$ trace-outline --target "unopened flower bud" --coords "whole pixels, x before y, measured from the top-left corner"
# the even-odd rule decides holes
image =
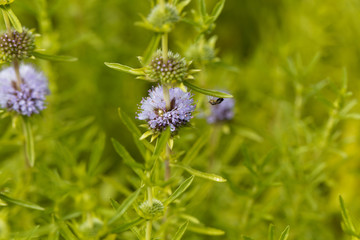
[[[142,203],[139,207],[143,214],[146,219],[151,219],[158,216],[163,214],[164,208],[164,206],[162,202],[156,199],[152,199],[152,204],[150,204],[149,200],[146,201]]]
[[[157,29],[166,31],[171,29],[171,24],[178,22],[180,19],[179,14],[175,6],[168,4],[163,5],[161,4],[157,4],[152,10],[148,16],[147,19],[151,25]]]

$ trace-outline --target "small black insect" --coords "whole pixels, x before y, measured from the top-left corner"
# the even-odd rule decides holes
[[[221,103],[222,101],[223,103],[224,98],[210,98],[209,101],[210,104],[213,105],[217,105]]]

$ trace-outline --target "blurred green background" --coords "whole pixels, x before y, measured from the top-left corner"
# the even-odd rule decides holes
[[[212,34],[219,36],[216,45],[221,62],[208,65],[205,71],[207,88],[223,89],[232,93],[236,100],[236,115],[234,120],[226,124],[231,133],[222,134],[215,152],[211,152],[211,138],[194,164],[198,169],[207,170],[209,156],[215,156],[216,165],[212,170],[228,178],[228,183],[220,184],[197,180],[196,184],[202,187],[187,210],[207,225],[224,230],[226,235],[218,237],[203,236],[188,232],[184,239],[241,239],[243,235],[256,239],[266,239],[269,224],[274,222],[278,236],[287,225],[291,227],[289,239],[348,239],[341,229],[341,214],[337,196],[342,195],[354,219],[360,218],[360,205],[358,200],[359,166],[359,123],[356,116],[344,117],[339,113],[347,103],[359,97],[360,55],[360,0],[335,1],[291,0],[228,0]],[[134,118],[141,98],[146,96],[151,84],[106,67],[103,62],[117,62],[135,67],[141,67],[136,57],[143,54],[152,35],[148,31],[133,24],[140,19],[139,13],[145,16],[150,12],[150,1],[108,0],[104,1],[88,0],[16,0],[12,8],[23,24],[41,34],[37,41],[37,45],[54,53],[79,57],[75,63],[50,63],[39,60],[34,61],[49,77],[52,92],[47,110],[33,121],[36,138],[37,169],[33,170],[36,176],[30,181],[23,169],[22,148],[18,130],[11,128],[11,118],[0,120],[0,132],[4,132],[0,144],[2,190],[15,196],[45,205],[58,206],[63,216],[76,210],[100,216],[111,210],[99,210],[97,206],[110,209],[110,196],[120,201],[131,189],[132,174],[113,150],[110,139],[116,137],[137,159],[138,155],[130,134],[120,122],[117,112],[118,107]],[[2,211],[3,231],[16,232],[26,231],[39,224],[44,224],[48,219],[40,214],[19,209]],[[180,22],[169,36],[169,48],[176,52],[184,53],[197,34],[190,25]],[[178,151],[186,151],[198,137],[217,128],[205,124],[204,119],[193,119],[194,129],[183,130],[183,137],[174,148]],[[84,181],[83,170],[99,139],[105,139],[105,149],[102,154],[97,177]],[[340,102],[339,111],[334,111],[334,102],[340,98],[344,67],[348,77],[348,89],[353,95]],[[216,4],[216,0],[208,0],[207,5],[209,10]],[[133,239],[129,233],[117,239]],[[198,7],[194,0],[186,9]],[[55,182],[53,174],[58,175],[59,182]],[[359,111],[357,104],[350,112]],[[21,223],[16,221],[21,217],[25,220]],[[200,103],[202,96],[195,96]]]

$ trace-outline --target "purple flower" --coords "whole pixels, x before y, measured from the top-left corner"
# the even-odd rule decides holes
[[[170,109],[166,109],[166,105],[163,94],[163,89],[162,86],[154,87],[149,91],[149,97],[142,99],[141,104],[139,108],[140,112],[136,114],[139,120],[146,120],[148,123],[150,128],[154,130],[159,131],[165,130],[168,125],[173,133],[175,131],[180,127],[186,125],[190,120],[195,107],[193,103],[192,94],[188,92],[184,92],[179,88],[171,88],[169,92],[171,104]]]
[[[22,79],[22,82],[18,88],[17,84],[17,80],[15,72],[13,67],[9,67],[4,69],[0,72],[0,108],[5,108],[10,111],[14,111],[22,115],[30,116],[35,113],[37,114],[45,108],[45,96],[49,94],[48,83],[47,78],[41,72],[37,72],[31,65],[20,65],[20,75]]]
[[[233,98],[224,98],[224,100],[220,103],[216,105],[211,105],[211,113],[207,118],[207,122],[213,124],[213,123],[217,123],[223,121],[230,120],[233,118],[234,114],[234,106],[235,102]]]

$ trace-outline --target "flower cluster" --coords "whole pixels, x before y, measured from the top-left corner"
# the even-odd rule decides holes
[[[166,109],[166,104],[164,98],[162,85],[157,87],[153,87],[149,92],[149,97],[142,99],[140,109],[139,107],[140,112],[136,115],[139,120],[146,120],[150,128],[156,131],[160,132],[166,129],[169,125],[172,132],[176,131],[180,127],[186,125],[190,120],[195,107],[193,103],[192,94],[188,92],[185,92],[179,88],[172,88],[169,90],[170,100],[171,102],[170,109]]]
[[[176,7],[170,4],[164,4],[164,6],[160,4],[154,7],[148,16],[147,19],[155,28],[163,30],[168,28],[167,24],[168,25],[170,25],[179,21],[180,17]]]
[[[16,82],[17,78],[14,68],[10,67],[3,69],[0,73],[0,107],[8,109],[10,111],[14,111],[22,115],[29,116],[35,113],[37,114],[45,108],[45,96],[49,94],[48,83],[47,79],[41,72],[37,72],[31,65],[21,65],[19,70],[22,82],[19,87]]]
[[[211,113],[207,118],[207,122],[212,124],[224,121],[231,120],[234,116],[234,108],[235,102],[233,98],[226,98],[220,103],[215,105],[211,105]]]
[[[35,39],[33,33],[25,28],[24,28],[21,34],[15,30],[12,31],[11,36],[7,33],[2,34],[0,37],[0,49],[2,56],[2,60],[5,62],[10,62],[14,59],[22,60],[31,57],[32,53],[35,48]]]
[[[168,61],[164,62],[162,54],[159,49],[152,60],[146,73],[148,79],[152,81],[159,81],[163,83],[170,83],[171,81],[175,81],[182,82],[186,78],[188,70],[188,65],[185,59],[180,56],[179,54],[175,54],[170,51],[168,53]]]

